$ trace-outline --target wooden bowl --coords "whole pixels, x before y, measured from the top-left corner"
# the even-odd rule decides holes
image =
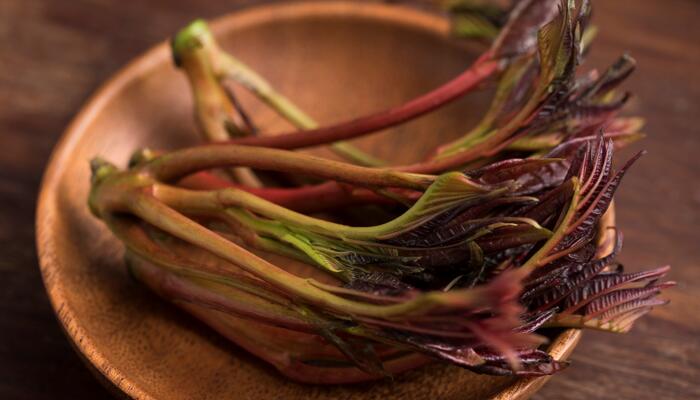
[[[162,43],[135,60],[99,89],[68,128],[54,152],[44,177],[37,214],[37,239],[43,278],[53,306],[74,347],[104,380],[118,392],[137,399],[250,398],[260,399],[345,398],[382,399],[523,399],[531,396],[548,378],[522,379],[478,375],[456,367],[435,364],[405,373],[392,380],[345,386],[314,386],[292,382],[187,315],[161,300],[129,277],[122,262],[122,247],[106,228],[89,213],[86,203],[89,184],[88,160],[97,154],[123,165],[132,151],[140,147],[173,148],[197,142],[190,93],[183,75],[172,66],[167,43]],[[478,49],[448,39],[448,23],[440,17],[409,9],[376,4],[331,2],[280,4],[251,9],[218,19],[211,25],[222,45],[261,73],[323,124],[400,103],[441,84],[462,70],[478,55]],[[488,94],[472,94],[428,116],[359,141],[360,146],[382,157],[398,162],[413,161],[426,155],[436,144],[463,134],[488,103]],[[240,97],[263,130],[271,132],[285,130],[288,126],[249,95]],[[557,335],[548,349],[558,359],[566,358],[578,342],[580,331],[570,330]]]

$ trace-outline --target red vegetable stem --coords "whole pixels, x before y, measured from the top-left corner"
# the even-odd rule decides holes
[[[208,172],[204,171],[184,177],[177,186],[198,190],[213,190],[231,187],[241,189],[271,202],[298,212],[311,213],[358,204],[390,204],[395,202],[385,197],[380,196],[367,189],[359,188],[333,181],[329,181],[318,184],[292,188],[254,188],[233,183]]]
[[[499,61],[491,59],[491,52],[486,52],[472,66],[450,81],[428,93],[399,106],[367,116],[316,129],[292,132],[278,135],[236,138],[223,143],[233,143],[237,144],[285,149],[294,149],[325,144],[349,139],[397,125],[418,117],[436,109],[462,96],[467,93],[498,70]]]

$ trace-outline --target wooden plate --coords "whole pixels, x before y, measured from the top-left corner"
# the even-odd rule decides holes
[[[297,384],[281,377],[276,371],[229,343],[197,321],[159,299],[128,276],[122,261],[122,248],[102,224],[90,215],[86,203],[89,181],[88,160],[97,154],[123,165],[132,151],[140,147],[173,148],[198,141],[185,77],[172,66],[166,42],[135,60],[100,88],[68,128],[54,152],[44,177],[37,214],[37,239],[41,266],[47,292],[64,328],[79,353],[118,392],[137,399],[321,399],[352,398],[375,399],[525,399],[543,384],[547,378],[521,380],[477,375],[453,366],[433,365],[401,375],[394,380],[348,386],[317,386]],[[215,20],[211,26],[224,46],[261,73],[322,123],[343,119],[402,102],[443,83],[468,65],[479,50],[447,39],[448,23],[440,17],[410,9],[374,4],[332,2],[281,4],[247,10]],[[421,119],[359,141],[361,146],[379,156],[401,163],[421,158],[438,143],[460,135],[473,124],[487,102],[488,94],[474,94]],[[248,95],[240,96],[262,129],[272,132],[287,129],[286,125]],[[580,332],[569,330],[553,339],[550,350],[557,358],[567,357],[578,341]]]

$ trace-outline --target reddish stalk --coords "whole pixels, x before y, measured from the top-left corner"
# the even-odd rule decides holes
[[[247,137],[232,139],[224,143],[287,149],[294,149],[325,144],[354,138],[369,133],[377,131],[403,123],[437,109],[466,94],[499,70],[500,61],[492,59],[492,52],[488,51],[476,60],[473,65],[455,78],[430,92],[423,95],[404,104],[366,116],[332,125],[310,130],[298,131],[270,136],[263,136]]]
[[[259,197],[295,211],[305,213],[314,213],[334,208],[360,204],[391,204],[395,202],[387,197],[378,195],[367,189],[359,188],[333,181],[328,181],[320,184],[291,188],[255,188],[233,183],[208,172],[204,171],[186,177],[179,182],[178,186],[196,190],[214,190],[232,187],[244,190]]]

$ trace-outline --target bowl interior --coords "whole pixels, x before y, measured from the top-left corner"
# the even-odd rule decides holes
[[[116,386],[132,397],[167,399],[220,398],[292,399],[299,398],[438,398],[483,399],[510,387],[514,379],[481,376],[453,367],[434,365],[401,375],[394,380],[350,386],[312,386],[293,383],[182,312],[156,297],[128,276],[122,261],[122,248],[105,227],[89,213],[86,204],[89,181],[88,160],[97,154],[123,166],[133,150],[143,147],[174,148],[198,141],[189,91],[184,76],[173,67],[164,43],[127,67],[100,90],[72,124],[55,153],[44,182],[37,223],[41,261],[47,289],[63,325],[81,353]],[[308,3],[251,10],[217,20],[212,27],[225,48],[253,67],[321,123],[332,122],[399,103],[443,83],[470,64],[477,53],[446,38],[447,22],[415,11],[368,4]],[[487,95],[473,94],[424,118],[358,141],[361,146],[376,155],[399,163],[420,159],[438,143],[463,133],[483,110]],[[249,95],[239,90],[243,103],[264,132],[286,131],[289,126]]]

